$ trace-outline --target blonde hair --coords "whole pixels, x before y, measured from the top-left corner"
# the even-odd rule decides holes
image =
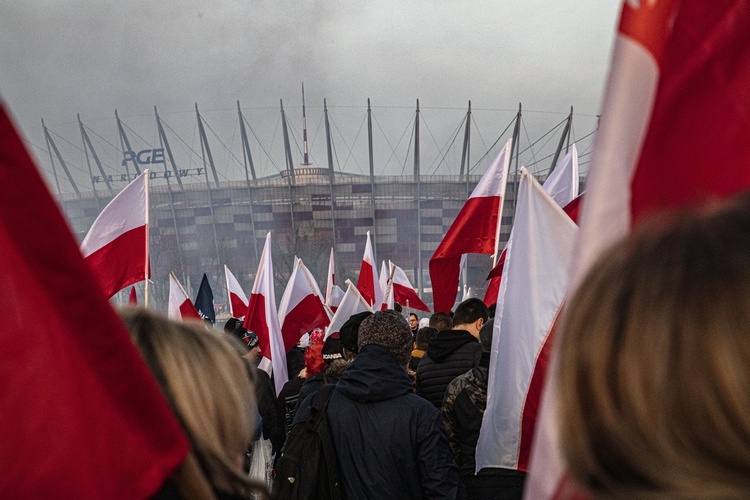
[[[750,198],[743,197],[703,210],[666,216],[648,223],[604,255],[586,277],[569,304],[563,328],[558,365],[560,432],[564,454],[573,480],[597,497],[618,498],[657,498],[672,497],[715,498],[750,497]]]
[[[120,311],[120,316],[130,332],[133,340],[156,379],[160,387],[190,440],[195,454],[206,476],[216,489],[230,493],[244,494],[257,486],[242,470],[242,459],[252,438],[255,413],[254,389],[249,376],[249,366],[244,363],[241,347],[227,334],[207,329],[198,323],[193,324],[172,321],[140,308],[128,307]]]

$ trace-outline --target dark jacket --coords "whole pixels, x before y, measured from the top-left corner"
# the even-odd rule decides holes
[[[467,372],[479,364],[482,352],[482,347],[478,340],[467,331],[463,330],[446,330],[438,333],[431,341],[424,356],[418,366],[416,382],[417,392],[440,409],[447,386],[454,378]]]
[[[299,391],[298,402],[302,402],[311,394],[315,394],[324,383],[324,372],[320,372],[307,378]]]
[[[327,413],[337,455],[343,496],[350,499],[381,498],[397,499],[454,498],[464,495],[459,484],[458,471],[450,451],[448,440],[440,413],[426,401],[412,392],[412,384],[404,369],[387,349],[373,344],[364,347],[356,359],[339,380],[329,402]]]
[[[449,436],[451,448],[458,465],[462,483],[466,486],[467,499],[482,499],[493,498],[509,500],[522,498],[525,476],[524,472],[514,470],[497,468],[484,468],[475,476],[476,464],[475,453],[487,401],[488,376],[490,357],[490,352],[483,352],[479,365],[468,372],[455,378],[448,386],[441,409]]]

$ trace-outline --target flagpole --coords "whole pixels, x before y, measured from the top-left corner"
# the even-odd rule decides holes
[[[146,221],[145,230],[146,234],[145,243],[144,282],[144,308],[148,308],[149,292],[148,294],[149,288],[148,284],[149,282],[149,176],[149,169],[144,169],[144,175],[146,175],[145,182],[145,194],[146,216]]]

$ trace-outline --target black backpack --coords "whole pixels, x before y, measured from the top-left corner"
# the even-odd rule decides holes
[[[293,425],[285,444],[282,455],[276,464],[273,485],[273,496],[280,499],[341,499],[338,474],[338,465],[326,414],[326,407],[336,384],[324,384],[313,397],[307,417]]]

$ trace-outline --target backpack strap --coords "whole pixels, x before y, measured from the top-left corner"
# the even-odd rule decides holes
[[[326,414],[327,407],[331,396],[335,388],[335,384],[324,384],[315,396],[310,408],[310,421],[315,432],[319,435],[320,439],[327,476],[324,480],[327,484],[325,497],[335,500],[341,498],[339,478],[338,462],[328,421]]]

